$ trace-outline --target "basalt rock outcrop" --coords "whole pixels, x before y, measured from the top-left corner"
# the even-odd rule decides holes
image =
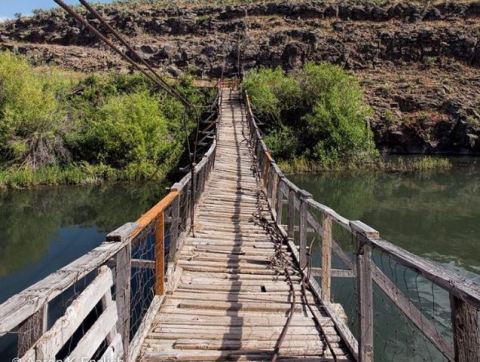
[[[203,77],[219,77],[223,68],[227,75],[257,67],[282,67],[288,71],[298,68],[306,61],[327,61],[339,64],[356,74],[361,80],[369,102],[376,112],[371,122],[378,146],[385,151],[405,153],[451,153],[474,154],[480,153],[480,100],[479,96],[480,40],[480,2],[449,2],[430,5],[403,2],[378,6],[370,2],[340,3],[308,2],[277,2],[230,6],[203,6],[183,8],[164,8],[152,5],[131,7],[105,6],[100,9],[107,20],[130,39],[140,53],[154,65],[174,75],[187,71]],[[0,49],[10,49],[27,55],[37,64],[55,64],[83,71],[95,71],[109,69],[128,69],[125,63],[108,51],[96,38],[61,11],[57,10],[0,24]],[[95,19],[90,19],[92,23],[101,28]],[[240,70],[237,59],[240,52]]]

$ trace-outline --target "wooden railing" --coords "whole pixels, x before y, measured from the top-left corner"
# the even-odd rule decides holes
[[[14,295],[0,306],[0,342],[2,338],[12,339],[5,343],[16,344],[16,355],[21,358],[27,351],[35,353],[36,343],[47,331],[55,321],[66,309],[73,299],[87,287],[102,266],[106,265],[113,270],[114,288],[113,298],[116,302],[118,317],[117,329],[122,338],[125,361],[134,361],[138,352],[139,342],[147,330],[151,317],[162,301],[163,295],[173,288],[176,276],[174,261],[182,242],[192,225],[191,214],[205,187],[207,180],[215,162],[216,150],[216,141],[214,141],[201,160],[194,168],[194,172],[190,172],[172,187],[168,195],[136,221],[124,225],[107,235],[106,241],[98,247],[18,294]],[[222,100],[220,93],[217,99],[217,108],[220,113]],[[212,122],[216,124],[219,114]]]
[[[362,361],[372,361],[374,357],[374,283],[384,293],[398,309],[433,345],[448,361],[480,361],[480,332],[479,328],[480,286],[457,274],[382,239],[377,231],[362,222],[349,220],[328,207],[314,200],[309,192],[301,189],[285,177],[273,159],[266,145],[262,139],[261,132],[256,123],[249,97],[245,94],[245,99],[251,135],[251,139],[268,199],[280,230],[297,253],[298,262],[306,275],[310,275],[310,282],[318,299],[332,319],[355,359]],[[406,269],[447,292],[450,297],[451,329],[449,333],[453,338],[453,344],[445,334],[439,332],[431,315],[425,315],[417,303],[391,279],[378,263],[379,257],[373,257],[373,253],[379,253]],[[354,283],[355,313],[353,318],[357,320],[357,332],[351,322],[347,324],[340,319],[332,302],[332,281],[336,278],[354,278]],[[310,248],[311,242],[320,239],[320,267],[314,267],[310,262],[314,248]],[[345,244],[336,239],[334,231],[340,229],[351,237],[353,246],[346,250]],[[332,259],[343,266],[341,269],[332,267]]]

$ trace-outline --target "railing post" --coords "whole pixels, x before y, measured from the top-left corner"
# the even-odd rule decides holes
[[[115,263],[115,299],[117,306],[118,316],[117,329],[122,336],[122,340],[124,348],[124,357],[128,356],[129,351],[130,333],[131,298],[131,242],[128,242],[125,247],[117,253]],[[134,223],[127,223],[107,235],[106,240],[110,242],[123,242],[129,239],[133,232],[138,228],[138,224]]]
[[[307,251],[307,238],[308,224],[307,220],[308,210],[308,205],[306,200],[311,198],[312,196],[311,194],[303,190],[301,190],[299,194],[300,201],[299,216],[300,220],[299,221],[299,254],[300,268],[302,269],[306,267],[308,262]]]
[[[272,179],[271,197],[271,201],[272,209],[276,210],[275,211],[276,213],[277,199],[277,194],[279,179],[275,168],[273,164],[271,168],[273,176]]]
[[[17,357],[22,357],[38,340],[47,330],[48,316],[48,303],[45,303],[39,310],[22,323],[18,330],[18,340]]]
[[[288,213],[287,217],[288,227],[287,233],[288,231],[288,237],[292,239],[294,238],[295,213],[295,202],[296,194],[294,190],[290,189],[289,188],[288,197]]]
[[[480,361],[480,331],[478,311],[477,309],[466,302],[450,294],[451,316],[453,329],[454,349],[456,362],[476,362]]]
[[[197,176],[196,167],[196,163],[192,163],[191,178],[191,193],[190,214],[191,226],[192,236],[195,237],[195,215],[196,193],[196,180]]]
[[[280,172],[278,176],[277,192],[276,199],[276,205],[275,205],[277,217],[277,222],[278,224],[282,224],[283,209],[283,194],[281,186],[283,181],[284,175]]]
[[[186,184],[184,188],[185,192],[185,230],[189,230],[191,221],[191,210],[190,212],[191,205],[191,201],[192,197],[191,196],[192,192],[191,185],[192,180],[190,178],[190,181]]]
[[[273,194],[274,176],[273,168],[270,162],[270,161],[267,160],[267,161],[269,165],[267,173],[265,178],[267,183],[266,187],[267,189],[267,196],[270,201],[272,206],[273,206]]]
[[[263,175],[263,181],[264,185],[267,190],[267,196],[269,197],[270,172],[271,164],[270,166],[270,161],[268,155],[269,154],[265,151],[262,155],[262,157],[264,160],[264,165],[262,171]]]
[[[172,221],[170,226],[171,230],[170,250],[169,255],[169,262],[173,262],[175,259],[177,248],[177,243],[179,235],[180,217],[180,198],[181,196],[179,192],[172,203],[172,207],[171,211]],[[178,188],[174,185],[171,189],[173,191],[177,191],[178,193]]]
[[[378,232],[367,225],[359,221],[351,221],[350,226],[356,238],[357,244],[356,260],[357,272],[358,308],[358,318],[360,327],[359,350],[359,362],[372,362],[374,358],[374,352],[373,345],[374,341],[373,318],[373,293],[372,270],[372,260],[371,262],[372,251],[371,246],[367,243],[368,237],[373,238],[379,238]]]
[[[330,215],[323,213],[322,237],[321,258],[322,263],[321,274],[321,285],[322,289],[321,290],[322,300],[326,302],[331,302],[331,268],[332,246],[332,219]]]
[[[156,222],[155,235],[155,295],[163,295],[165,290],[165,244],[164,246],[165,236],[164,230],[165,228],[165,217],[163,210],[159,215]]]

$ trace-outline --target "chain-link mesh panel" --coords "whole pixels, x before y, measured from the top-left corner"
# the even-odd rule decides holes
[[[374,323],[375,341],[374,345],[376,358],[387,361],[441,361],[446,359],[431,340],[431,338],[444,341],[447,346],[453,349],[453,344],[450,301],[448,292],[424,277],[418,272],[397,262],[390,254],[374,249],[372,260],[374,276]],[[397,301],[396,305],[393,300]]]
[[[156,220],[153,220],[150,224],[141,231],[132,241],[131,256],[132,260],[130,310],[130,338],[133,338],[141,323],[143,318],[151,304],[155,294],[155,270],[154,266],[155,258],[155,242]],[[140,263],[135,261],[142,261],[147,263]]]

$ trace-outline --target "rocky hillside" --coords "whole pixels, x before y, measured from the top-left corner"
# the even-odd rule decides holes
[[[128,37],[151,63],[174,75],[187,71],[202,77],[219,77],[225,60],[227,74],[235,74],[237,70],[237,56],[240,49],[242,67],[246,70],[257,66],[282,67],[286,70],[295,69],[306,61],[328,61],[339,64],[355,73],[361,81],[369,101],[376,113],[371,123],[377,144],[382,150],[398,153],[431,153],[480,154],[480,2],[451,2],[428,5],[402,2],[377,6],[372,3],[343,3],[295,2],[289,1],[230,6],[204,6],[180,8],[166,8],[154,5],[132,6],[103,6],[102,12],[112,25]],[[37,64],[55,64],[78,70],[89,71],[127,68],[122,62],[72,19],[59,10],[5,23],[0,28],[0,49],[10,49],[26,54]]]

